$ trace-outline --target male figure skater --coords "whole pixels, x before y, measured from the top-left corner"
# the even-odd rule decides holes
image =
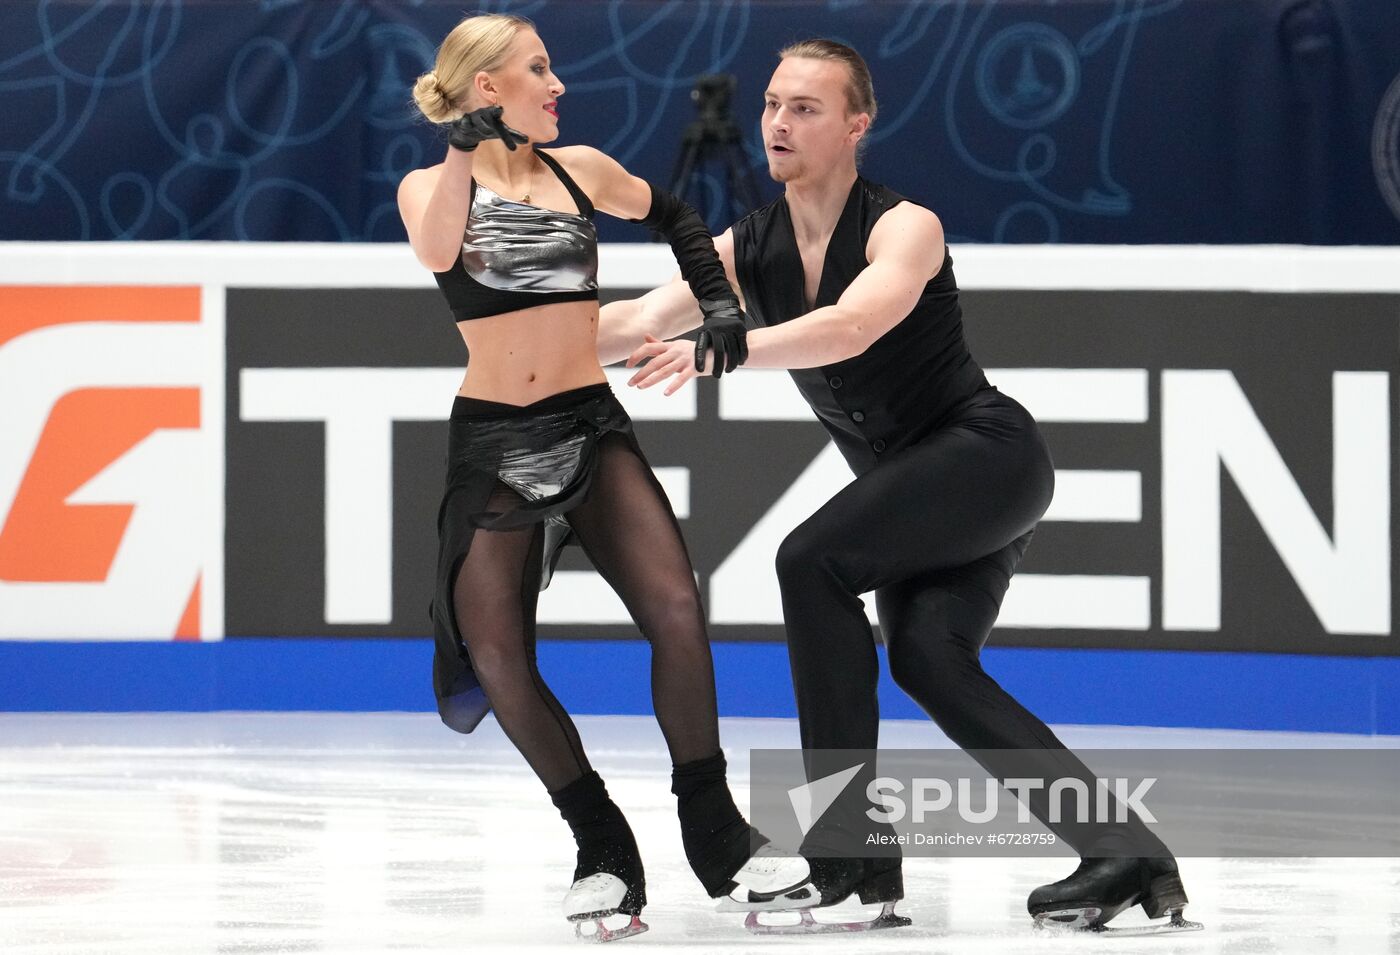
[[[751,322],[746,354],[713,355],[703,332],[697,342],[662,341],[701,323],[694,299],[679,281],[604,309],[600,332],[601,359],[645,363],[630,383],[646,388],[668,380],[667,395],[708,368],[718,375],[738,366],[787,369],[857,477],[790,534],[776,557],[803,746],[808,752],[876,748],[878,658],[860,595],[873,590],[894,680],[959,744],[1000,780],[1024,774],[1026,751],[1049,775],[1093,781],[1095,777],[1046,727],[984,672],[978,660],[1010,581],[1053,494],[1053,466],[1031,414],[988,384],[964,341],[957,287],[937,215],[858,174],[857,159],[877,110],[868,68],[856,50],[828,40],[809,40],[784,48],[765,95],[762,131],[771,176],[785,186],[785,195],[736,222],[715,244]],[[1200,927],[1181,918],[1187,898],[1171,853],[1135,819],[1127,825],[1050,823],[1044,792],[1029,799],[1031,810],[1083,857],[1072,876],[1032,892],[1028,910],[1040,922],[1096,929],[1136,903],[1151,917],[1170,916],[1162,930]],[[850,813],[845,820],[823,821],[804,843],[822,906],[855,894],[886,909],[868,928],[908,922],[893,915],[893,902],[902,897],[900,859],[823,857],[831,830],[863,824]]]

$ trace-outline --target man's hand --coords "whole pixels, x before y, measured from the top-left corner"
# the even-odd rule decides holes
[[[689,340],[681,339],[665,342],[647,334],[645,343],[637,348],[626,361],[626,367],[633,367],[646,362],[628,381],[629,386],[645,389],[672,378],[663,394],[669,396],[697,376],[704,373],[706,368],[716,360],[712,351],[700,352]]]

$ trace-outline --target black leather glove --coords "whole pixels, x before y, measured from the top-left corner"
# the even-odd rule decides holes
[[[474,150],[481,141],[488,139],[500,139],[509,150],[515,150],[518,143],[522,144],[528,141],[527,137],[505,124],[502,118],[503,110],[501,106],[492,106],[469,112],[450,124],[449,144],[453,147],[469,152]]]
[[[714,359],[711,374],[718,379],[723,372],[732,372],[748,358],[744,314],[737,301],[730,299],[720,300],[704,300],[699,303],[704,317],[702,329],[697,337],[695,368],[703,371],[706,350],[714,348]]]

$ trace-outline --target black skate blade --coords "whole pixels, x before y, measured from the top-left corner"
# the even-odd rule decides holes
[[[1034,916],[1036,929],[1054,932],[1084,932],[1108,936],[1124,937],[1160,935],[1203,930],[1203,924],[1186,920],[1180,910],[1171,911],[1169,920],[1146,925],[1117,927],[1105,925],[1102,920],[1103,908],[1091,906],[1065,908],[1039,913]]]
[[[814,918],[810,907],[799,909],[800,921],[796,924],[771,924],[760,921],[759,911],[751,911],[745,922],[746,929],[752,934],[765,935],[800,935],[861,932],[904,927],[912,924],[912,919],[894,913],[895,902],[885,902],[879,916],[866,921],[844,922],[820,922]]]
[[[1073,906],[1041,912],[1034,915],[1034,925],[1037,930],[1066,931],[1092,931],[1103,927],[1099,924],[1102,914],[1102,908],[1090,906]]]
[[[614,941],[641,934],[649,930],[649,926],[636,915],[631,915],[629,924],[619,929],[609,929],[601,919],[608,915],[617,914],[617,909],[598,915],[585,915],[571,918],[575,925],[577,939],[584,941],[602,943]],[[584,921],[594,921],[595,931],[585,932],[583,926]]]
[[[747,900],[726,897],[717,902],[716,911],[722,913],[747,913],[797,911],[804,908],[811,908],[819,897],[813,885],[808,881],[771,895],[762,895],[750,892]]]
[[[1165,922],[1155,922],[1147,925],[1118,927],[1110,926],[1100,926],[1096,931],[1101,934],[1117,937],[1160,935],[1174,934],[1183,932],[1200,931],[1204,929],[1203,923],[1186,920],[1180,911],[1173,911]]]

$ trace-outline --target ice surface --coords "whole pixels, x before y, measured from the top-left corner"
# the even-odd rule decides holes
[[[199,954],[203,953],[584,952],[558,910],[573,868],[573,842],[542,788],[493,722],[462,738],[421,714],[0,714],[0,953]],[[861,935],[756,938],[744,932],[741,916],[716,914],[684,862],[669,790],[669,763],[655,722],[641,717],[596,717],[577,720],[590,757],[636,830],[648,873],[647,934],[612,944],[615,951],[664,948],[667,952],[1038,953],[1387,953],[1400,950],[1400,859],[1181,860],[1193,919],[1206,923],[1204,933],[1156,938],[1046,937],[1033,932],[1023,904],[1031,888],[1069,873],[1073,859],[911,858],[905,864],[907,929]],[[1400,741],[1337,736],[1062,726],[1061,738],[1076,747],[1397,746]],[[725,720],[722,732],[738,803],[747,803],[747,748],[796,746],[796,726],[782,720]],[[880,743],[894,748],[948,745],[927,723],[887,722]],[[855,919],[863,910],[850,904],[831,917]]]

